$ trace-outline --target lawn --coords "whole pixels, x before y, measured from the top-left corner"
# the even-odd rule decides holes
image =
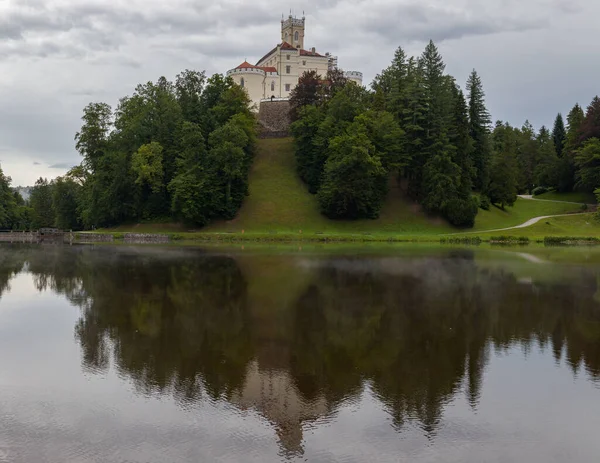
[[[310,194],[296,173],[292,139],[260,139],[258,152],[250,176],[250,193],[235,220],[216,222],[205,228],[204,232],[221,232],[272,233],[314,233],[397,234],[447,233],[455,230],[442,219],[425,215],[418,205],[404,196],[396,182],[392,182],[388,197],[377,220],[337,221],[330,220],[320,214],[316,196]]]
[[[600,223],[595,217],[595,213],[581,214],[545,219],[529,227],[498,233],[480,233],[476,235],[483,239],[488,238],[493,235],[501,235],[524,236],[533,239],[542,239],[547,236],[564,236],[587,237],[600,237]]]
[[[541,195],[535,196],[535,199],[551,200],[556,201],[565,201],[581,203],[592,204],[596,204],[597,202],[594,194],[585,192],[574,192],[560,193],[552,191],[553,192],[548,192]]]
[[[518,198],[513,207],[507,207],[505,211],[493,206],[487,211],[480,210],[476,220],[475,226],[471,231],[489,230],[493,229],[504,228],[519,225],[534,217],[562,214],[574,212],[578,212],[581,208],[576,204],[553,202],[538,201]]]

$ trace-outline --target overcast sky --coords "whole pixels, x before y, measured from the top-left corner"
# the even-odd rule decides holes
[[[208,74],[226,71],[247,59],[253,63],[280,40],[280,21],[284,3],[272,0],[0,0],[0,162],[5,174],[12,176],[14,185],[30,185],[40,176],[55,177],[81,161],[74,148],[74,133],[79,129],[82,108],[91,101],[105,101],[114,107],[120,97],[131,93],[137,83],[156,80],[161,74],[171,79],[184,68],[206,70]],[[380,70],[388,65],[397,46],[402,46],[410,53],[419,55],[428,39],[436,40],[450,72],[462,86],[472,68],[476,68],[482,77],[492,117],[520,125],[528,118],[538,129],[542,124],[551,125],[557,112],[566,113],[576,101],[585,107],[600,90],[599,30],[600,2],[593,0],[297,0],[289,3],[300,17],[306,11],[307,26],[305,46],[338,55],[340,68],[363,71],[367,85]]]

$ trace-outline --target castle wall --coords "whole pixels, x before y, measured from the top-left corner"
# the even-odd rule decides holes
[[[241,85],[242,79],[244,80],[243,88],[245,89],[256,108],[258,111],[261,99],[265,97],[265,73],[257,69],[258,72],[253,72],[253,69],[251,73],[247,71],[231,73],[230,75],[236,84]],[[269,80],[269,90],[271,80],[276,79],[276,76],[268,76]]]

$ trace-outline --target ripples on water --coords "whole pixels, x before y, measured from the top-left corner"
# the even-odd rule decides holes
[[[220,252],[186,248],[59,246],[0,246],[0,462],[50,462],[305,461],[529,462],[596,461],[600,446],[596,435],[600,425],[600,265],[593,264],[596,250],[574,256],[583,263],[559,263],[562,250],[537,252],[412,248],[360,253],[239,251]]]

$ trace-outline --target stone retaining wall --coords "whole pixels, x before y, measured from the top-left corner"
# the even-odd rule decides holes
[[[162,234],[150,234],[132,233],[128,233],[124,235],[124,241],[128,243],[169,243],[169,236]]]
[[[259,113],[258,116],[260,132],[259,136],[262,138],[281,138],[289,136],[290,119],[289,114],[290,108],[289,101],[264,101],[260,103]]]
[[[114,242],[114,236],[110,234],[90,233],[76,233],[74,237],[74,241],[79,242],[89,243],[100,242]]]
[[[17,242],[30,243],[37,242],[39,238],[37,232],[2,232],[0,235],[0,242]]]

